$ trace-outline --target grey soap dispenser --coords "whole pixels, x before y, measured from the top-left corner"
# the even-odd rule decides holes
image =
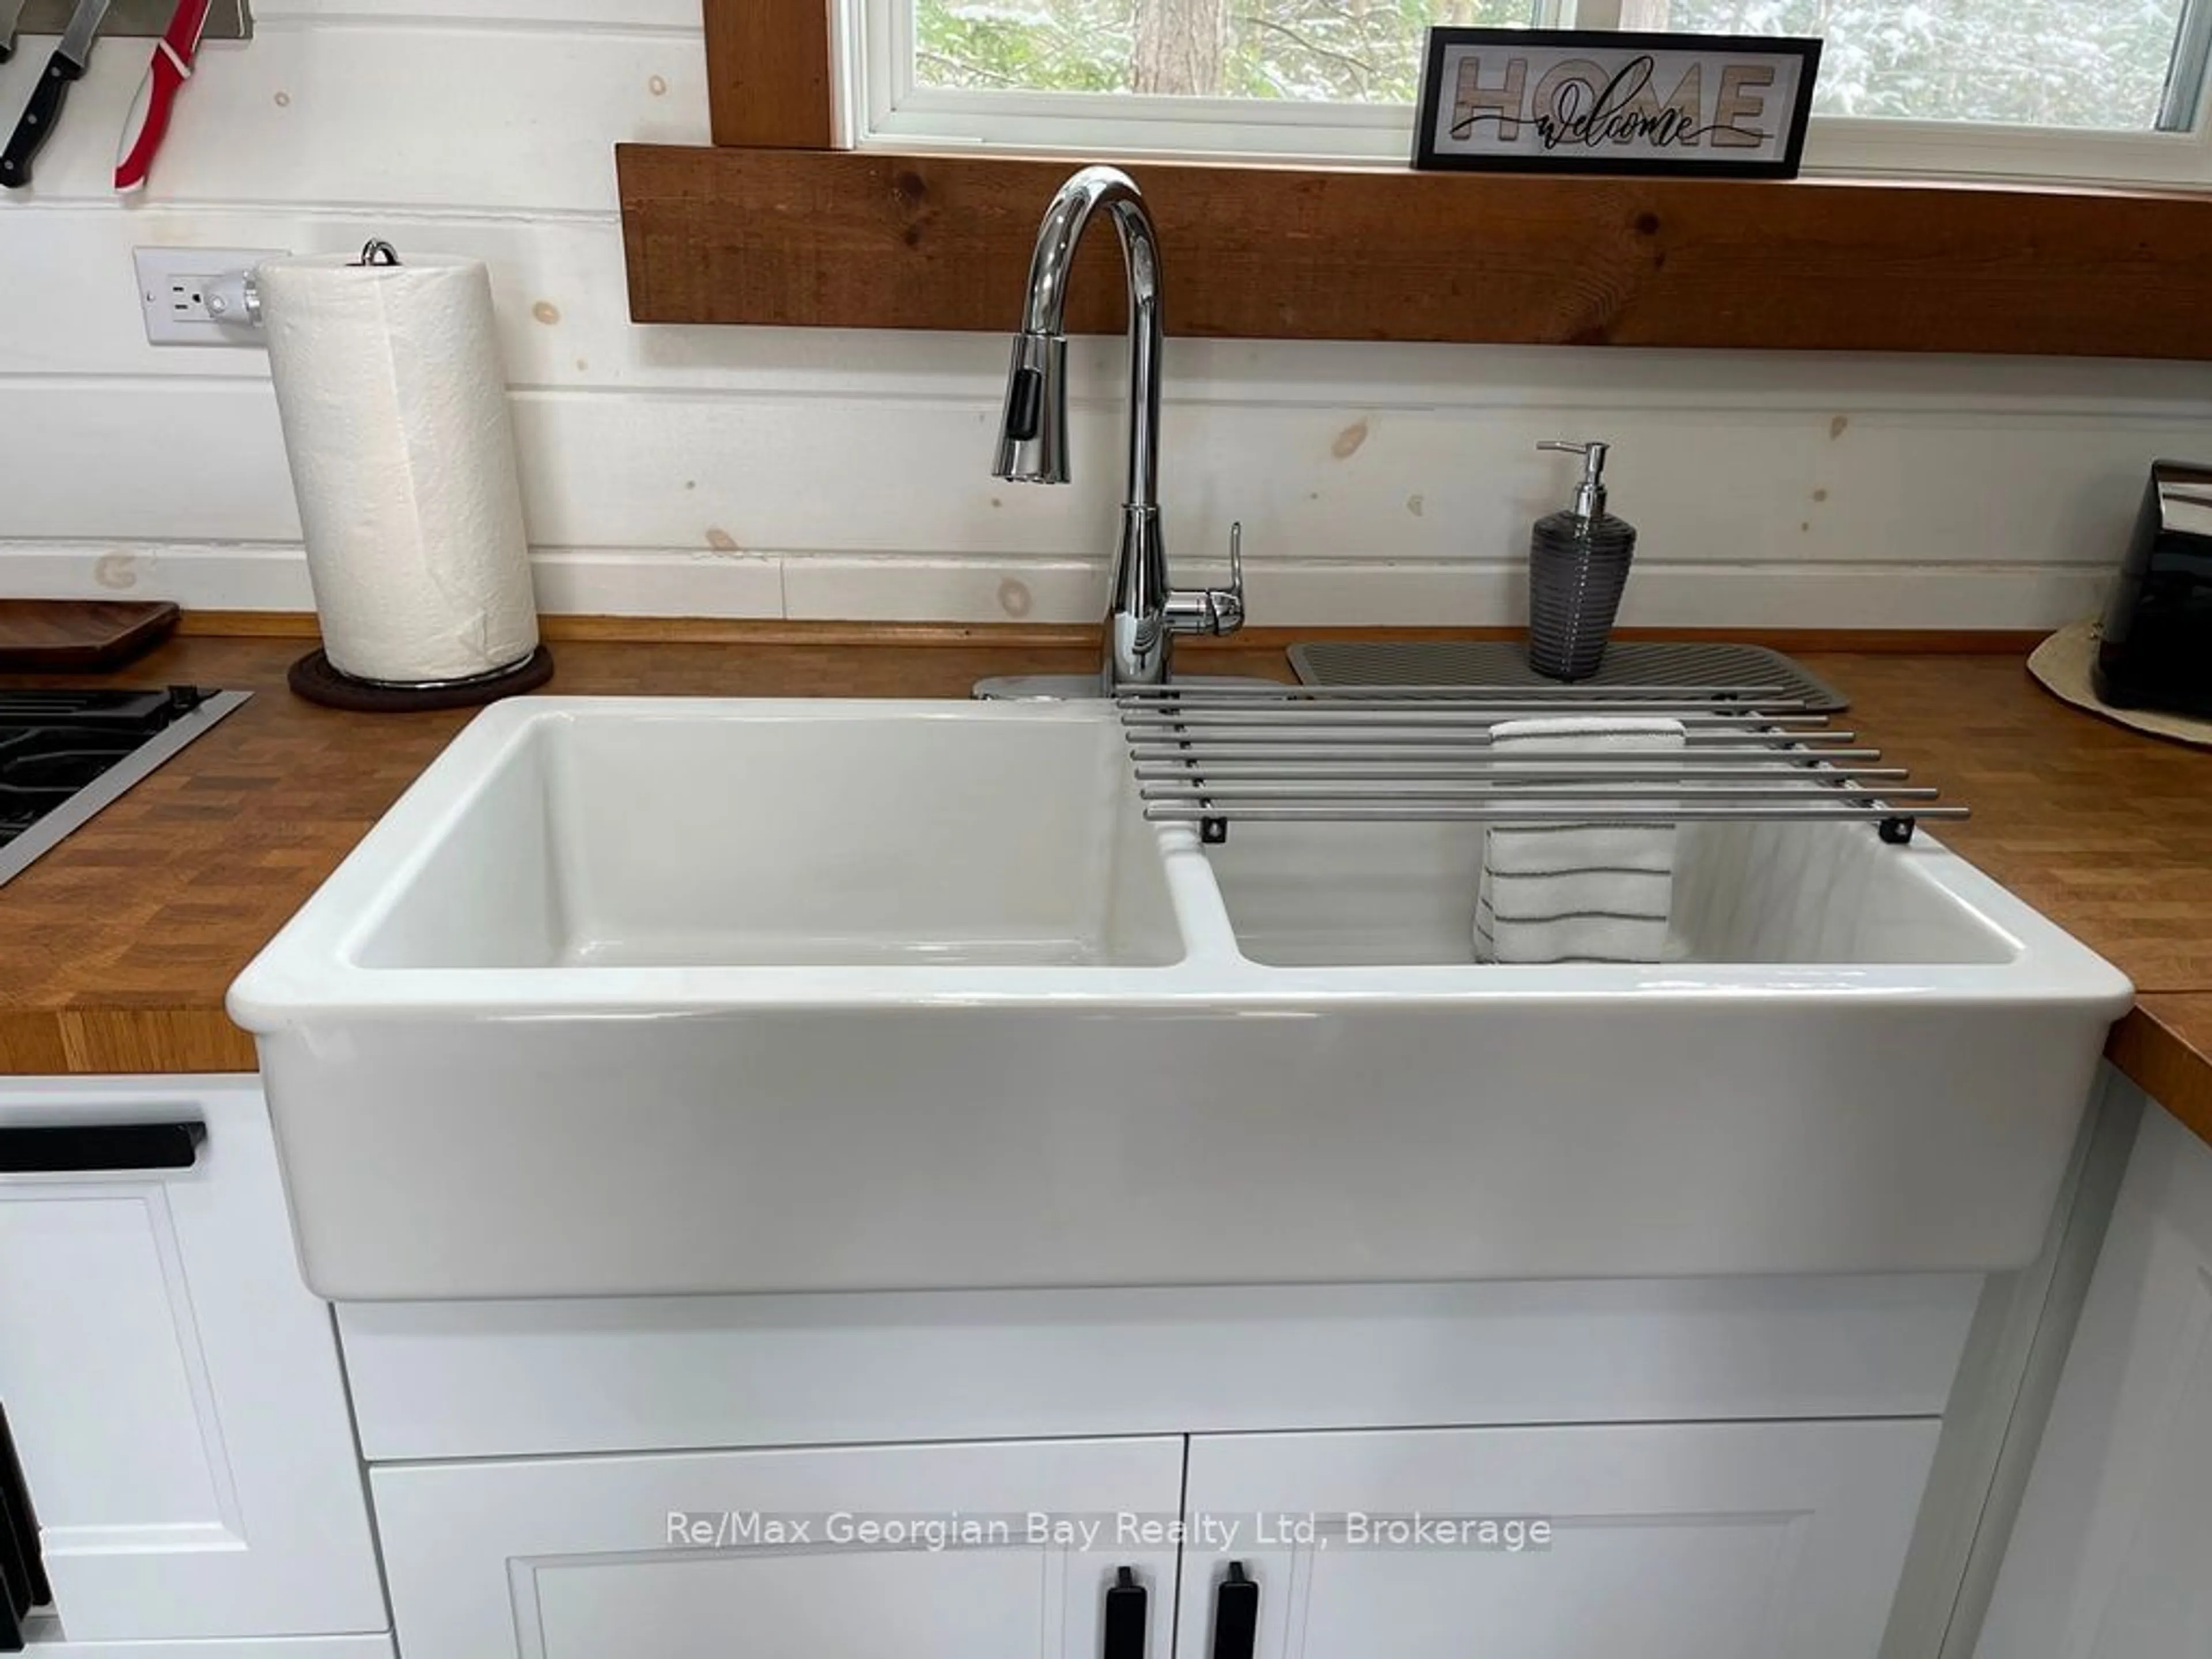
[[[1633,526],[1607,512],[1603,471],[1609,449],[1608,443],[1547,441],[1537,448],[1581,454],[1585,463],[1571,505],[1538,520],[1532,532],[1528,577],[1529,628],[1528,650],[1529,664],[1538,673],[1562,681],[1584,680],[1598,671],[1626,585],[1638,535]]]

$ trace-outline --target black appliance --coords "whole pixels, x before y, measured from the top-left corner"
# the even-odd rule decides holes
[[[9,879],[243,702],[246,694],[175,685],[166,690],[71,690],[40,687],[0,690],[0,883]]]
[[[2212,716],[2212,466],[2160,459],[2154,464],[2130,546],[2107,608],[2093,678],[2098,696],[2113,707],[2153,708]]]
[[[43,1566],[38,1528],[4,1412],[0,1407],[0,1652],[21,1652],[25,1644],[24,1626],[31,1608],[51,1602],[52,1595]]]

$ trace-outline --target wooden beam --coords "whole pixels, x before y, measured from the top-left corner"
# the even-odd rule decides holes
[[[712,137],[715,144],[818,149],[836,143],[828,0],[703,0]]]
[[[1766,182],[1462,175],[1368,170],[1136,164],[1165,246],[1169,331],[1189,336],[2212,358],[2212,197],[1832,181]],[[621,146],[617,150],[633,319],[640,321],[1001,331],[1016,317],[1038,215],[1072,165],[1062,160]],[[1107,235],[1071,289],[1071,328],[1087,332],[1117,329],[1122,308]]]

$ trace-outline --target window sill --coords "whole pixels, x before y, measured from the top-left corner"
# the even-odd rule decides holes
[[[1155,164],[1135,166],[1169,256],[1169,331],[1200,337],[2212,358],[2212,195],[1814,180],[1783,183],[1393,173],[1353,168]],[[1000,331],[1016,311],[1038,216],[1070,167],[1063,159],[622,145],[617,150],[632,317],[636,321]],[[1086,333],[1119,330],[1121,283],[1107,275],[1108,237],[1084,252],[1097,271],[1071,286],[1070,328]]]

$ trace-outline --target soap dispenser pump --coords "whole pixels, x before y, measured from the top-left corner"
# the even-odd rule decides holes
[[[1562,681],[1584,680],[1598,672],[1627,579],[1637,537],[1635,527],[1608,512],[1603,473],[1610,446],[1603,441],[1546,441],[1538,449],[1580,454],[1584,465],[1571,504],[1538,520],[1533,528],[1528,572],[1528,661],[1536,672]]]

